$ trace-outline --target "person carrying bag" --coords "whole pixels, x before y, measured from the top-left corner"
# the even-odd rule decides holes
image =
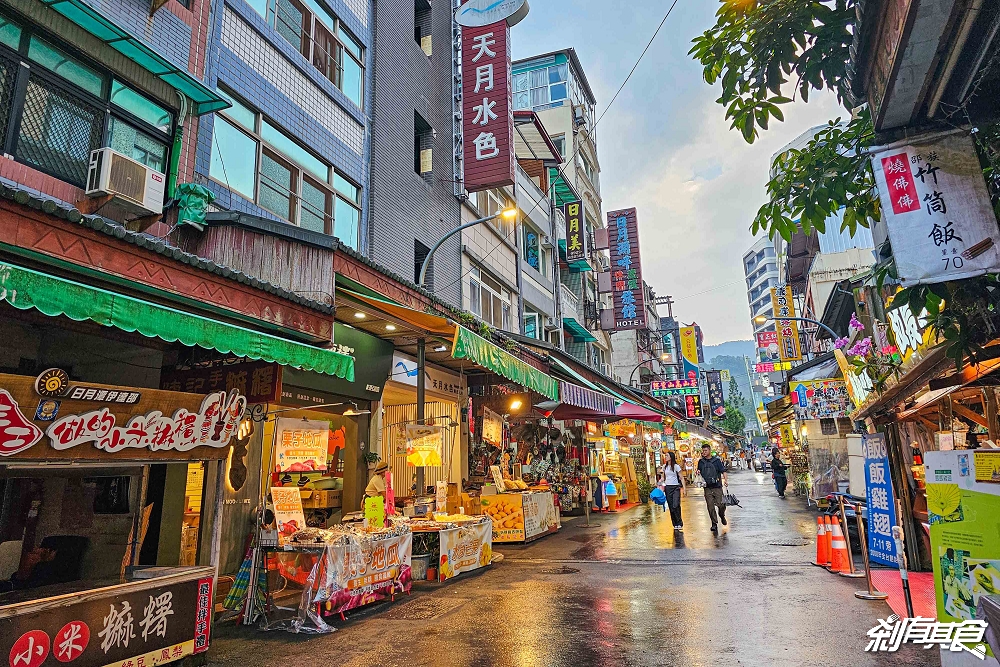
[[[677,463],[676,454],[672,451],[668,451],[668,463],[664,466],[661,479],[663,484],[666,503],[669,508],[674,529],[683,531],[683,522],[681,514],[681,497],[686,494],[686,487],[681,466]]]

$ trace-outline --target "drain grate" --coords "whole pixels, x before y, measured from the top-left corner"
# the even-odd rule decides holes
[[[467,602],[465,598],[422,598],[394,608],[381,617],[388,620],[432,620],[450,612]]]
[[[812,543],[810,541],[802,539],[797,540],[772,541],[768,543],[770,546],[789,547],[801,547],[810,545]]]
[[[561,567],[557,568],[542,569],[540,573],[547,574],[560,575],[569,574],[573,574],[581,572],[578,568],[575,568],[564,566]]]

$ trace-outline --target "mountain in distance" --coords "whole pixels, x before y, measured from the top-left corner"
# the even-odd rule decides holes
[[[704,346],[704,359],[709,365],[715,356],[734,356],[741,357],[745,355],[750,358],[751,363],[754,362],[756,354],[756,345],[754,341],[750,340],[739,340],[726,342],[716,345],[708,345]]]

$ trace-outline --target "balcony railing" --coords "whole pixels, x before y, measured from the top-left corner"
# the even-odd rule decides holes
[[[580,319],[580,304],[579,297],[566,286],[561,284],[560,287],[561,293],[562,317],[571,317],[575,319]]]

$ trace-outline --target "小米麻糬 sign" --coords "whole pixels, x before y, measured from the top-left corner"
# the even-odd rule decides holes
[[[881,202],[881,207],[893,253],[898,276],[904,286],[957,280],[1000,270],[1000,234],[972,139],[964,134],[950,134],[926,140],[916,140],[872,153],[872,165]]]

